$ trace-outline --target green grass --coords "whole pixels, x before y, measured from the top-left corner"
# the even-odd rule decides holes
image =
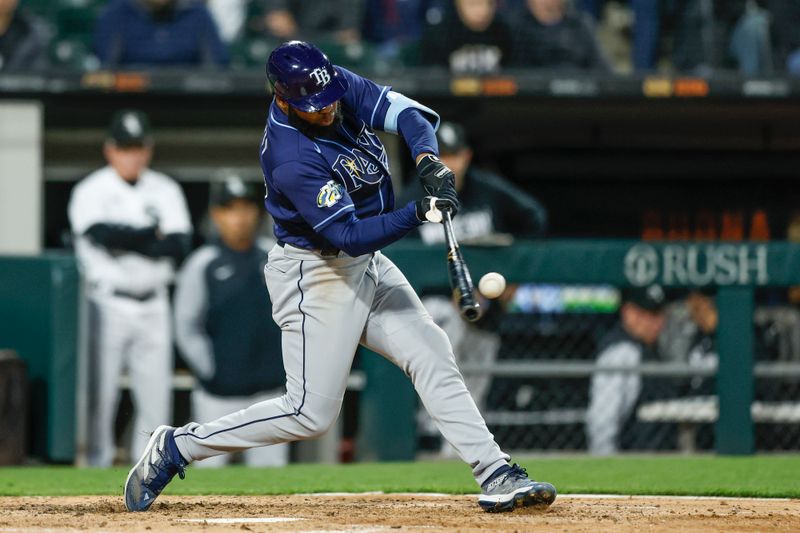
[[[570,457],[524,459],[520,461],[534,477],[554,483],[561,493],[591,493],[787,497],[800,498],[800,455],[730,458],[708,456],[692,457],[629,457],[607,458]],[[246,494],[257,495],[320,492],[439,492],[459,494],[477,493],[477,489],[466,466],[455,462],[415,462],[347,465],[293,465],[278,469],[255,469],[237,466],[215,470],[190,468],[184,481],[176,480],[166,489],[167,494],[181,495],[228,494],[235,495]],[[120,495],[127,469],[80,469],[68,467],[0,467],[0,495]]]

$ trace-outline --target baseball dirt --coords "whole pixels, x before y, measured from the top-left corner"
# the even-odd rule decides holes
[[[518,510],[512,513],[488,514],[478,509],[474,496],[395,495],[370,494],[362,495],[230,496],[164,496],[146,513],[127,513],[120,497],[0,497],[0,531],[42,533],[46,531],[139,532],[180,532],[199,531],[205,533],[242,531],[265,532],[382,532],[387,531],[430,532],[473,532],[482,531],[515,532],[538,531],[581,532],[609,531],[622,532],[661,532],[688,531],[707,532],[800,531],[800,500],[704,499],[653,497],[597,497],[561,496],[548,511]]]

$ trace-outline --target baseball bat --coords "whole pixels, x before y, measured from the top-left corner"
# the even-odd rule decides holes
[[[454,300],[457,302],[461,316],[468,321],[473,322],[479,319],[481,315],[481,307],[475,299],[473,283],[467,266],[462,255],[453,231],[451,214],[449,210],[443,211],[444,218],[443,222],[446,242],[448,250],[447,259],[450,283]]]

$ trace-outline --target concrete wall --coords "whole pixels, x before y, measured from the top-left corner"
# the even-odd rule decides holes
[[[42,248],[43,199],[42,160],[42,141],[43,115],[42,106],[37,102],[13,101],[1,101],[0,106],[0,254],[39,254]]]

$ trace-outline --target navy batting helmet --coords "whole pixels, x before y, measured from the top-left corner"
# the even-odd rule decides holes
[[[331,63],[327,56],[313,45],[302,41],[290,41],[280,45],[272,51],[267,63],[267,74],[276,94],[301,111],[308,112],[316,112],[339,100],[348,88],[348,81]]]

